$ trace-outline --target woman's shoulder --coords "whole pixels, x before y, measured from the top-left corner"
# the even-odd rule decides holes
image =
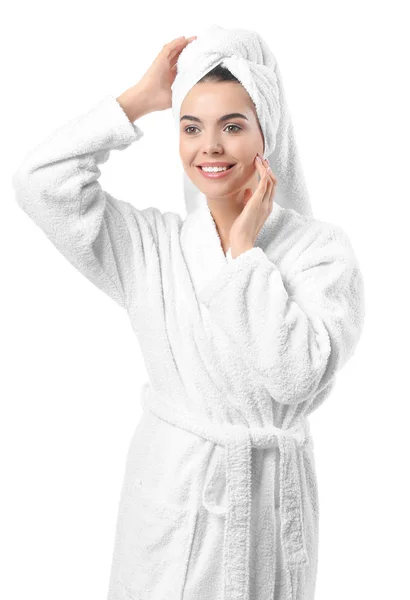
[[[264,229],[260,244],[270,258],[278,260],[286,258],[293,261],[305,251],[330,248],[334,253],[336,246],[343,254],[354,254],[353,248],[348,235],[343,227],[333,222],[317,218],[311,215],[303,215],[294,209],[282,207],[278,203],[267,221],[267,225]]]
[[[182,224],[182,219],[179,213],[171,211],[161,211],[157,206],[150,206],[143,208],[138,208],[130,202],[110,197],[110,202],[113,208],[117,210],[121,215],[130,229],[138,228],[142,231],[149,231],[156,239],[160,235],[170,234],[174,231],[178,231]]]

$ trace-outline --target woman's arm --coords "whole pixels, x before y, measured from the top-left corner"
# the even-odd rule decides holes
[[[116,199],[102,189],[98,181],[101,172],[98,166],[108,160],[111,150],[123,150],[143,136],[143,132],[128,117],[137,117],[150,112],[146,97],[142,92],[140,98],[134,88],[132,101],[125,102],[124,107],[132,107],[133,113],[128,116],[118,101],[113,96],[107,96],[87,112],[73,119],[54,132],[26,155],[20,167],[12,179],[18,204],[43,231],[60,252],[86,277],[123,307],[127,307],[136,280],[143,275],[144,249],[152,246],[148,215],[153,209],[138,210],[128,203]]]
[[[327,386],[352,355],[360,337],[364,321],[364,292],[362,275],[355,255],[347,236],[341,228],[324,226],[306,237],[295,253],[295,259],[285,278],[260,247],[250,249],[222,267],[213,280],[200,290],[199,298],[207,306],[214,321],[240,350],[257,377],[276,401],[285,404],[297,404],[315,395]]]

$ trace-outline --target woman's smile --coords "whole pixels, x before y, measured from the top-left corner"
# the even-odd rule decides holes
[[[227,177],[231,171],[235,169],[236,164],[232,165],[232,166],[220,171],[207,171],[203,170],[201,166],[195,166],[195,167],[205,178],[212,179],[220,179],[224,177]]]

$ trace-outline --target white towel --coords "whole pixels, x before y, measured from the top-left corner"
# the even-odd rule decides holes
[[[313,216],[312,210],[296,144],[293,126],[287,105],[277,60],[260,34],[254,31],[242,29],[226,29],[216,24],[204,28],[200,34],[182,50],[177,62],[177,72],[172,88],[172,110],[177,131],[180,132],[180,108],[187,93],[204,75],[220,64],[228,69],[242,84],[255,104],[257,114],[264,138],[265,147],[263,157],[268,160],[278,183],[273,201],[285,208],[291,208],[304,215]],[[186,209],[188,213],[206,201],[206,197],[183,172]]]

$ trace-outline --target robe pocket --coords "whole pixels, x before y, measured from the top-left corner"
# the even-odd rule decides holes
[[[124,591],[124,600],[182,600],[197,518],[197,508],[182,507],[154,497],[137,483],[125,509],[121,559],[119,578]]]

